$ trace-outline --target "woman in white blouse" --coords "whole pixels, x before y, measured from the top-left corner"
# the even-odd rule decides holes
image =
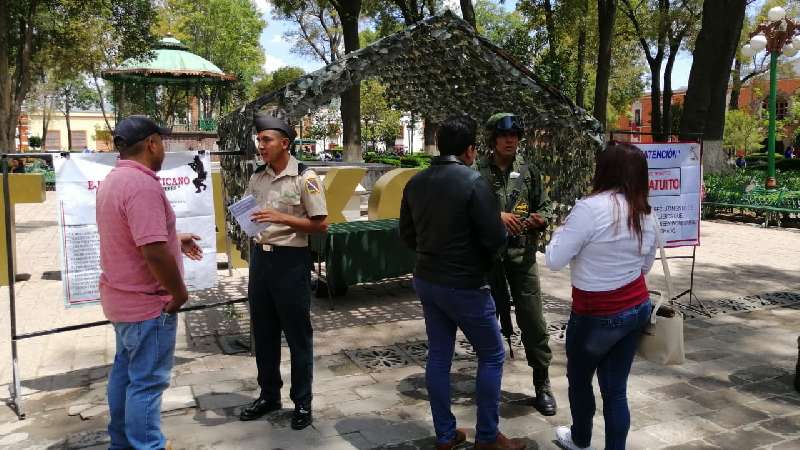
[[[611,143],[598,155],[592,193],[577,202],[564,223],[555,233],[546,250],[546,265],[552,270],[559,270],[570,264],[573,304],[566,334],[567,372],[572,419],[572,427],[557,427],[557,440],[568,450],[590,449],[595,402],[591,382],[596,371],[603,400],[606,450],[624,450],[630,418],[626,395],[627,381],[642,329],[647,322],[652,309],[644,276],[651,269],[655,256],[655,223],[648,200],[648,172],[646,158],[639,149],[629,144]]]

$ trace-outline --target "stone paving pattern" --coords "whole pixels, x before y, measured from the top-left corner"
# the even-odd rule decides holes
[[[403,449],[432,448],[434,440],[424,380],[424,328],[420,307],[406,277],[382,283],[355,287],[329,311],[326,299],[315,300],[312,311],[315,330],[314,426],[300,432],[289,429],[291,401],[285,397],[283,410],[253,422],[238,422],[238,410],[258,395],[254,360],[247,354],[223,355],[220,345],[222,335],[241,336],[249,327],[245,305],[185,314],[180,324],[173,381],[164,398],[163,427],[177,449]],[[628,440],[629,449],[800,449],[800,395],[792,389],[800,316],[800,270],[797,257],[800,244],[800,232],[717,222],[703,222],[695,276],[696,295],[713,309],[723,304],[719,300],[778,292],[792,292],[782,304],[751,311],[686,320],[685,332],[687,361],[685,365],[666,367],[636,359],[628,387],[633,422]],[[39,449],[107,448],[105,387],[114,349],[112,328],[104,326],[21,341],[19,348],[26,420],[18,421],[11,408],[0,408],[0,448]],[[104,319],[98,306],[64,310],[61,282],[57,278],[59,253],[54,194],[49,192],[47,204],[17,206],[18,272],[30,274],[29,280],[17,284],[17,325],[19,333]],[[532,390],[530,372],[521,353],[506,362],[502,389],[501,430],[508,435],[527,439],[531,449],[555,449],[552,426],[570,424],[562,331],[554,325],[552,382],[560,406],[558,415],[544,419],[530,405]],[[474,427],[475,411],[473,392],[475,364],[467,346],[460,346],[452,369],[454,413],[462,427]],[[569,314],[568,272],[553,274],[541,269],[547,319],[557,325]],[[246,271],[219,271],[219,287],[200,293],[193,303],[212,302],[245,296]],[[9,383],[11,367],[8,313],[0,313],[0,382]],[[677,287],[688,286],[690,260],[672,260]],[[603,425],[599,393],[593,445],[602,449]],[[659,265],[647,280],[652,288],[659,289]],[[381,362],[369,366],[359,355],[381,355]],[[8,293],[3,289],[0,307],[8,309]],[[288,382],[288,352],[284,352],[283,371]],[[675,249],[670,254],[687,254],[687,249]]]

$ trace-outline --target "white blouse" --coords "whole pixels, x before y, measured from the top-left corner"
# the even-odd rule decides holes
[[[546,265],[555,272],[570,264],[572,286],[582,290],[595,292],[614,290],[629,284],[641,275],[649,272],[654,262],[656,249],[655,232],[655,219],[652,214],[644,216],[642,226],[643,230],[641,246],[637,237],[627,226],[628,206],[624,195],[618,193],[604,192],[583,198],[576,203],[563,225],[556,230],[546,250],[545,259]]]

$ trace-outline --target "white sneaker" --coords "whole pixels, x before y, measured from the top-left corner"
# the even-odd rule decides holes
[[[578,447],[572,440],[570,427],[566,426],[560,426],[555,428],[555,432],[558,443],[566,450],[594,450],[591,446],[585,447]]]

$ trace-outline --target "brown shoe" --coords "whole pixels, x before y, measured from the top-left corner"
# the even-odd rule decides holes
[[[480,443],[476,441],[474,448],[476,450],[522,450],[526,448],[526,444],[518,439],[510,439],[504,436],[502,433],[498,432],[495,442],[489,443]]]
[[[466,435],[464,429],[455,429],[455,436],[450,442],[437,444],[435,448],[437,450],[449,450],[453,449],[457,446],[462,443],[466,441]]]

